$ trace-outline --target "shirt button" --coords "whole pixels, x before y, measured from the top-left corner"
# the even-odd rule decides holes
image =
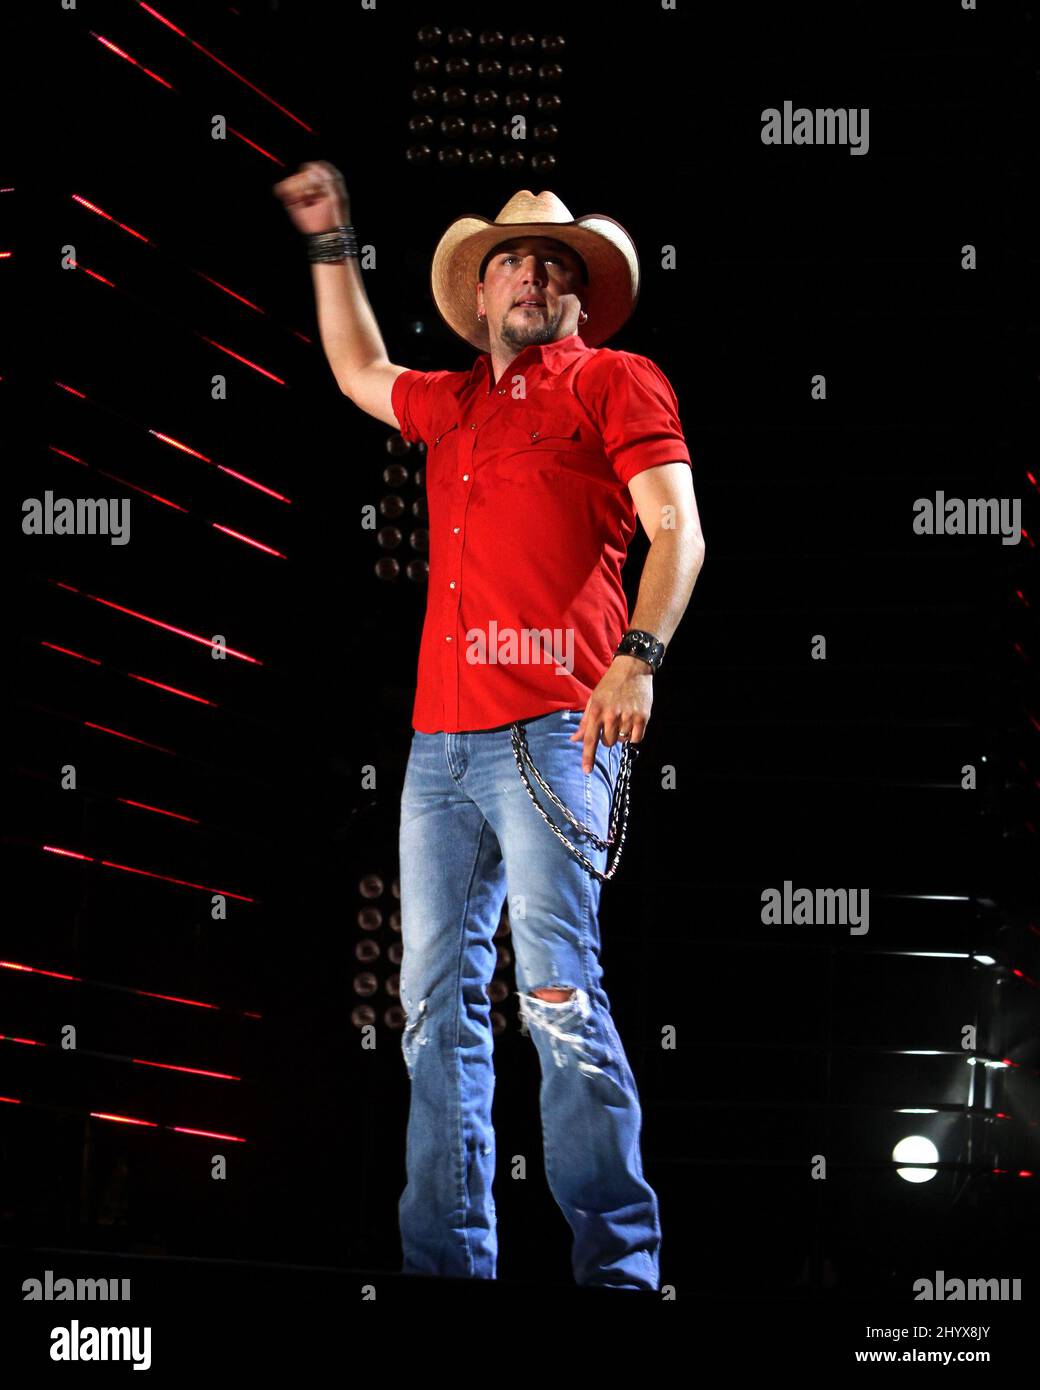
[[[447,635],[445,639],[445,640],[450,642],[453,638],[449,635]]]
[[[475,423],[474,423],[470,425],[471,430],[475,430],[477,427]]]
[[[453,533],[457,534],[459,532],[460,528],[456,525],[453,529]]]
[[[469,479],[469,474],[463,474],[462,477],[464,481],[468,481]]]
[[[505,388],[499,388],[498,390],[498,394],[505,394]]]
[[[538,438],[540,432],[536,431],[531,433],[531,438],[534,439]]]
[[[456,588],[456,581],[450,581],[449,586],[452,590]]]

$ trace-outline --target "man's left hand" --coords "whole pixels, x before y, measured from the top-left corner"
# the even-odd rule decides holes
[[[603,744],[609,748],[619,740],[640,743],[649,720],[653,698],[653,674],[648,663],[636,657],[623,655],[615,658],[591,695],[579,726],[571,736],[571,741],[584,740],[582,771],[588,776],[594,767],[595,752],[601,733]]]

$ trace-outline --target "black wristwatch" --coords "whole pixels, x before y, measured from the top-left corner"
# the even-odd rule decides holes
[[[655,675],[662,663],[666,646],[651,633],[645,631],[630,629],[623,636],[614,654],[634,656],[649,663]]]

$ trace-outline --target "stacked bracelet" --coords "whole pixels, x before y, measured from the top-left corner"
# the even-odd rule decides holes
[[[358,257],[359,253],[356,233],[353,225],[341,225],[327,232],[306,234],[309,262],[314,263],[341,263],[349,256]]]

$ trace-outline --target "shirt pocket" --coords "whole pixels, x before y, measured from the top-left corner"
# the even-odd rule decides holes
[[[594,474],[603,455],[600,440],[592,438],[588,424],[576,410],[562,405],[551,412],[521,407],[497,439],[490,470],[496,478],[506,482],[542,481],[548,484],[564,482],[570,477]]]

